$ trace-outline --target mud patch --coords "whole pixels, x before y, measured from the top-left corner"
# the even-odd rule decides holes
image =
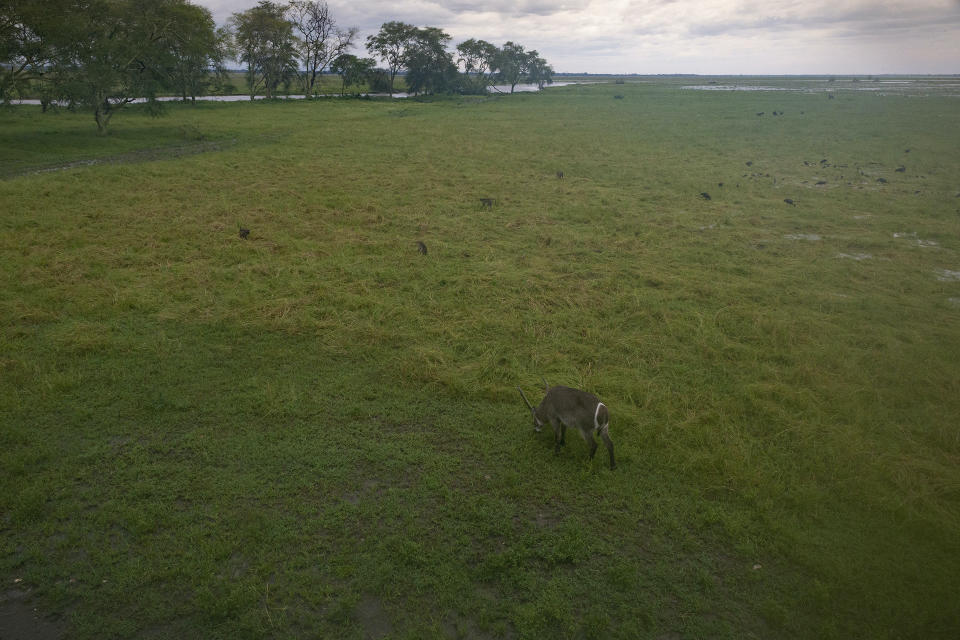
[[[445,638],[461,640],[493,640],[496,636],[484,632],[477,628],[471,619],[458,613],[454,613],[447,616],[442,623],[442,630]]]
[[[138,150],[115,155],[63,163],[41,167],[13,170],[0,175],[0,179],[9,179],[29,175],[34,175],[100,165],[135,164],[165,159],[185,157],[213,151],[219,151],[232,146],[236,141],[209,141],[166,147]]]
[[[355,614],[363,629],[363,638],[371,640],[383,638],[392,634],[393,627],[388,614],[383,607],[380,599],[368,594],[362,597],[355,610]]]
[[[61,623],[44,619],[35,608],[29,604],[29,592],[18,589],[14,589],[0,595],[0,637],[4,640],[59,640],[65,636],[65,629]]]

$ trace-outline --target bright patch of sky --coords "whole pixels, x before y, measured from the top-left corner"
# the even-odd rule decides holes
[[[677,73],[712,74],[960,74],[960,0],[488,0],[482,3],[463,0],[327,0],[334,17],[341,27],[357,26],[361,31],[354,54],[365,56],[363,41],[385,21],[397,20],[421,26],[437,26],[451,35],[453,45],[470,38],[484,39],[498,45],[510,40],[537,51],[559,72],[667,74]],[[255,6],[255,0],[191,0],[211,10],[218,24],[224,24],[231,14]]]

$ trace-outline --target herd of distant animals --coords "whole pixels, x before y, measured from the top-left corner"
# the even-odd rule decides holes
[[[609,435],[609,412],[605,404],[595,395],[578,389],[564,386],[550,387],[544,379],[545,396],[538,406],[534,407],[527,399],[521,388],[517,387],[533,418],[535,431],[539,432],[545,424],[549,423],[554,430],[555,454],[559,454],[562,446],[566,446],[565,435],[567,427],[578,431],[590,447],[589,457],[592,461],[598,447],[594,435],[598,435],[608,449],[610,469],[615,469],[614,447]],[[480,208],[492,210],[495,198],[480,198]],[[419,240],[415,242],[418,254],[426,256],[428,251],[425,241]],[[246,241],[250,235],[250,229],[238,224],[238,236]],[[561,181],[564,177],[564,171],[558,170],[555,176]]]
[[[614,446],[609,434],[609,411],[606,405],[595,395],[578,389],[564,386],[551,386],[544,380],[545,396],[538,406],[534,407],[526,397],[521,388],[517,387],[533,418],[535,431],[539,432],[545,424],[549,423],[554,431],[555,453],[559,454],[561,447],[566,445],[565,434],[568,427],[578,431],[590,447],[589,457],[592,461],[598,447],[594,434],[602,439],[609,453],[610,470],[615,469]],[[496,200],[488,197],[479,199],[481,209],[492,210]],[[415,242],[418,254],[425,256],[429,254],[425,241],[419,240]],[[248,239],[251,230],[238,225],[240,239]],[[699,194],[703,200],[712,200],[711,195],[704,191]],[[558,170],[555,174],[558,180],[564,180],[564,171]],[[792,198],[785,198],[784,202],[791,206],[797,206]],[[773,116],[784,116],[784,111],[772,111]],[[901,165],[895,171],[904,172],[906,168]],[[753,166],[753,161],[746,161],[746,167]],[[825,159],[820,162],[820,166],[828,166]],[[886,183],[886,179],[878,178],[877,182]],[[765,112],[757,112],[756,116],[763,116]],[[826,181],[819,181],[816,185],[824,185]],[[717,186],[721,188],[725,185],[721,181]],[[827,97],[833,100],[833,95]]]

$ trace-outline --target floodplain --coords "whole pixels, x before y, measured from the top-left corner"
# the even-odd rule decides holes
[[[938,89],[909,91],[865,79],[631,78],[509,96],[170,104],[158,119],[136,105],[118,114],[100,137],[90,114],[18,106],[0,111],[0,614],[56,638],[953,638],[960,634],[960,114],[952,78],[919,80]],[[618,467],[613,471],[572,432],[556,457],[548,430],[536,433],[516,386],[537,402],[542,379],[595,392],[609,406]],[[685,89],[740,84],[797,89],[785,91]]]

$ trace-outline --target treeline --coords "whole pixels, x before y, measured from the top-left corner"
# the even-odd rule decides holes
[[[53,105],[91,108],[99,130],[104,132],[112,116],[130,102],[143,98],[154,111],[159,110],[158,96],[173,93],[187,100],[206,93],[233,91],[225,65],[235,59],[244,66],[248,94],[269,96],[295,88],[309,97],[319,94],[319,76],[326,71],[340,75],[342,94],[352,87],[393,94],[397,74],[404,72],[407,91],[414,93],[483,93],[496,81],[514,87],[525,80],[542,86],[552,82],[553,70],[539,54],[511,41],[499,47],[483,40],[469,39],[448,51],[452,37],[437,27],[421,27],[394,21],[384,23],[378,33],[367,38],[365,44],[370,57],[361,58],[348,52],[357,45],[358,28],[339,28],[325,0],[260,1],[255,7],[233,14],[225,26],[217,28],[209,10],[184,0],[0,0],[0,102],[26,95],[39,96],[44,110]]]

